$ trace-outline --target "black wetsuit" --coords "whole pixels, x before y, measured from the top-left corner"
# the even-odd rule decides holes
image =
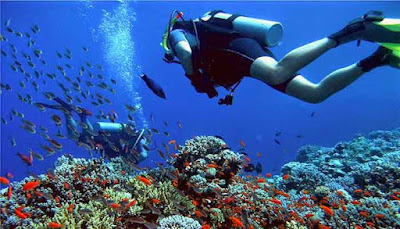
[[[212,83],[222,86],[228,89],[240,81],[245,76],[250,76],[250,69],[251,65],[257,57],[267,56],[275,58],[271,51],[265,46],[250,38],[244,37],[232,29],[232,22],[238,15],[233,15],[230,19],[222,20],[211,16],[223,11],[213,11],[209,15],[212,17],[206,21],[201,20],[195,22],[191,21],[179,21],[174,24],[173,29],[181,29],[195,36],[197,31],[197,37],[200,45],[192,50],[192,58],[194,66],[194,70],[199,67],[204,70],[207,77]],[[282,92],[285,92],[286,86],[295,76],[278,85],[269,85]]]

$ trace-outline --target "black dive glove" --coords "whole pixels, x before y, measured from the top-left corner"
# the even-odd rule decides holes
[[[214,86],[209,80],[205,74],[201,74],[200,72],[197,72],[192,75],[185,74],[191,81],[191,83],[195,88],[198,93],[206,93],[210,99],[211,98],[215,97],[219,94],[218,93],[215,89]]]

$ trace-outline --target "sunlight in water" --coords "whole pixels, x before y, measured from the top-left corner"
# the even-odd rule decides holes
[[[104,11],[99,29],[101,34],[104,38],[103,47],[105,52],[104,57],[108,65],[110,72],[118,78],[120,78],[125,87],[125,94],[129,94],[132,103],[137,109],[136,115],[139,120],[141,125],[145,128],[147,128],[147,123],[145,119],[143,109],[141,103],[141,98],[138,92],[138,86],[141,79],[137,76],[141,73],[140,68],[137,64],[135,53],[135,45],[132,36],[133,33],[132,28],[136,19],[136,13],[129,5],[127,1],[122,1],[114,11],[110,12]]]

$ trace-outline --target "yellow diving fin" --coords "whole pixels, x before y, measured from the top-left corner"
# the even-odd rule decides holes
[[[383,27],[384,28],[393,32],[400,33],[400,19],[399,19],[386,18],[381,21],[375,22],[374,23]],[[385,42],[381,43],[377,43],[380,45],[393,51],[393,55],[400,57],[400,39],[397,41],[396,39],[395,42],[387,43]]]

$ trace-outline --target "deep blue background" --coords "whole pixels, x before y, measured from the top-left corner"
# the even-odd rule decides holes
[[[4,22],[11,17],[11,27],[18,31],[27,31],[34,22],[41,28],[41,32],[34,36],[36,47],[44,50],[43,58],[50,64],[44,70],[48,72],[57,72],[53,66],[64,62],[56,57],[55,50],[62,51],[66,46],[73,51],[73,60],[69,62],[77,69],[85,61],[102,64],[105,68],[104,75],[118,79],[117,95],[102,93],[114,102],[114,106],[103,106],[105,113],[114,110],[121,116],[117,121],[124,122],[127,117],[123,104],[130,103],[136,96],[128,89],[120,75],[131,76],[134,89],[141,96],[144,116],[151,127],[169,131],[172,136],[166,137],[161,135],[156,138],[157,146],[174,138],[180,144],[195,135],[221,135],[233,149],[240,149],[239,140],[246,142],[246,149],[252,160],[262,162],[265,172],[279,173],[280,165],[294,159],[298,147],[308,144],[331,146],[341,140],[348,140],[358,133],[367,133],[374,130],[398,128],[400,121],[399,89],[400,79],[399,71],[385,67],[366,74],[352,85],[321,104],[308,104],[278,92],[258,81],[251,79],[245,79],[235,93],[234,105],[229,107],[217,105],[217,99],[210,100],[203,94],[197,94],[184,75],[183,69],[177,65],[168,65],[162,61],[163,51],[159,44],[172,9],[183,10],[185,19],[197,17],[212,9],[222,9],[228,12],[277,21],[284,25],[284,37],[281,45],[271,50],[280,58],[294,48],[324,37],[342,28],[346,23],[372,9],[384,11],[387,17],[400,18],[400,4],[396,2],[219,2],[140,2],[124,4],[117,2],[1,2],[1,31],[19,50],[19,59],[23,60],[20,50],[28,51],[26,38],[20,38],[5,31]],[[1,175],[10,170],[20,180],[27,172],[42,173],[52,165],[57,156],[63,153],[70,153],[79,157],[89,155],[69,140],[61,140],[65,149],[42,161],[34,161],[34,166],[28,169],[14,153],[19,152],[27,154],[29,147],[44,154],[39,144],[47,142],[38,134],[32,135],[22,130],[20,121],[17,117],[13,122],[1,126]],[[17,93],[33,95],[35,101],[46,101],[41,93],[35,93],[29,83],[24,90],[17,85],[23,78],[21,74],[12,72],[9,66],[12,57],[1,58],[1,82],[9,83],[14,90],[4,92],[1,96],[1,116],[7,118],[12,108],[24,113],[27,120],[49,127],[51,134],[57,131],[51,119],[51,114],[61,114],[55,111],[40,112],[37,108],[18,101]],[[378,45],[365,42],[358,48],[354,42],[330,51],[301,71],[304,76],[315,83],[336,69],[352,64],[373,52]],[[141,71],[145,72],[162,86],[167,95],[167,100],[158,99],[137,76]],[[61,90],[48,80],[48,86],[41,85],[41,91],[53,91],[61,95]],[[153,165],[161,160],[156,152],[143,165]],[[282,131],[280,146],[274,143],[275,131]],[[11,53],[11,49],[5,41],[1,43],[2,50]],[[10,147],[9,136],[16,138],[17,147]],[[88,102],[84,106],[97,114],[98,110]],[[84,44],[91,49],[89,53],[84,53],[81,48]],[[130,33],[129,37],[120,37],[120,30]],[[183,129],[177,128],[176,121],[182,122]],[[155,123],[148,120],[150,114],[154,115]],[[125,44],[132,44],[134,49],[126,49]],[[121,59],[126,73],[121,73]],[[123,42],[122,48],[114,45]],[[110,39],[115,43],[110,49]],[[261,152],[261,157],[256,157],[256,152]],[[164,121],[168,121],[168,127],[164,127]],[[315,110],[315,117],[309,116]],[[295,138],[299,133],[304,137]],[[133,50],[129,54],[124,50]],[[223,97],[227,92],[221,91]]]

